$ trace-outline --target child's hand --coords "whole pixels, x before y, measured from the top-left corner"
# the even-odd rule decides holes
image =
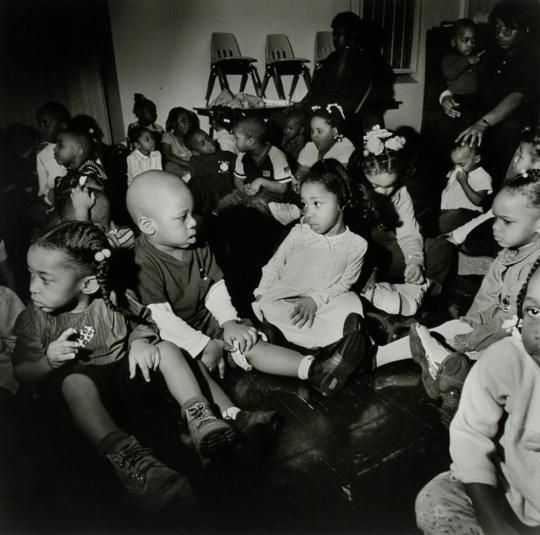
[[[50,367],[55,369],[60,367],[69,361],[75,359],[79,346],[78,342],[69,340],[67,339],[77,331],[71,327],[62,332],[58,339],[50,343],[47,349],[46,358]]]
[[[293,325],[299,328],[303,328],[306,324],[308,328],[312,327],[315,317],[317,309],[317,305],[314,299],[307,296],[299,298],[296,302],[296,304],[290,316]]]
[[[252,326],[251,326],[231,320],[223,324],[223,338],[226,344],[230,346],[234,346],[234,342],[238,341],[238,349],[243,353],[249,352],[252,347],[257,343],[258,337],[257,330]]]
[[[263,184],[263,180],[261,178],[257,178],[250,183],[245,185],[244,187],[244,191],[247,195],[251,196],[255,196],[260,190]]]
[[[90,191],[87,187],[80,188],[82,187],[76,186],[78,187],[73,188],[70,195],[74,210],[76,216],[79,215],[87,219],[90,211],[95,204],[96,200],[95,193]]]
[[[456,171],[456,181],[460,184],[466,183],[468,175],[463,169],[459,168]]]
[[[425,281],[423,273],[423,269],[421,265],[416,263],[411,263],[406,265],[404,273],[404,278],[406,283],[415,284],[421,284]]]
[[[211,339],[207,344],[203,351],[201,358],[202,362],[211,373],[217,368],[219,372],[219,376],[223,379],[225,374],[225,362],[223,357],[224,343],[218,340]]]
[[[474,54],[467,57],[467,59],[468,63],[472,65],[479,63],[480,59],[480,58],[478,55]]]
[[[160,361],[160,357],[159,348],[143,340],[136,340],[131,344],[129,352],[129,365],[130,379],[134,379],[138,365],[146,382],[151,382],[150,370],[155,370],[158,368]]]

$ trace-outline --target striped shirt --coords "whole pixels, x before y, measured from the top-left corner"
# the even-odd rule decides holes
[[[258,178],[264,178],[270,180],[274,180],[281,183],[286,183],[292,181],[292,175],[285,154],[279,149],[274,146],[270,145],[266,155],[260,162],[255,162],[249,153],[241,153],[237,156],[234,173],[236,177],[241,179],[247,184]]]

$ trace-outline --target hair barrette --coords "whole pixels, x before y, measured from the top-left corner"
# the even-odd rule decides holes
[[[102,262],[106,259],[111,257],[111,253],[110,249],[106,248],[103,249],[95,253],[94,257],[97,262]]]

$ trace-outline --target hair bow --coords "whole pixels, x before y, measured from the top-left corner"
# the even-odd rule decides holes
[[[97,262],[103,262],[106,258],[110,258],[111,257],[111,253],[110,249],[106,248],[103,249],[95,253],[94,257]]]
[[[384,150],[386,148],[390,150],[397,151],[401,150],[405,145],[405,138],[400,136],[396,136],[391,132],[386,129],[382,128],[378,125],[375,125],[370,131],[365,134],[363,138],[364,144],[364,156],[371,154],[376,156],[381,154]]]

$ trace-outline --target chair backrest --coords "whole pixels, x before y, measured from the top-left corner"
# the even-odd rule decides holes
[[[234,34],[230,33],[212,33],[211,40],[211,64],[221,60],[234,57],[241,57],[241,55],[238,43]]]
[[[281,34],[268,34],[266,40],[266,63],[270,63],[281,60],[294,59],[295,57],[293,50],[287,35]]]
[[[314,66],[326,59],[334,50],[333,39],[332,32],[326,31],[318,31],[315,36],[314,55]]]

